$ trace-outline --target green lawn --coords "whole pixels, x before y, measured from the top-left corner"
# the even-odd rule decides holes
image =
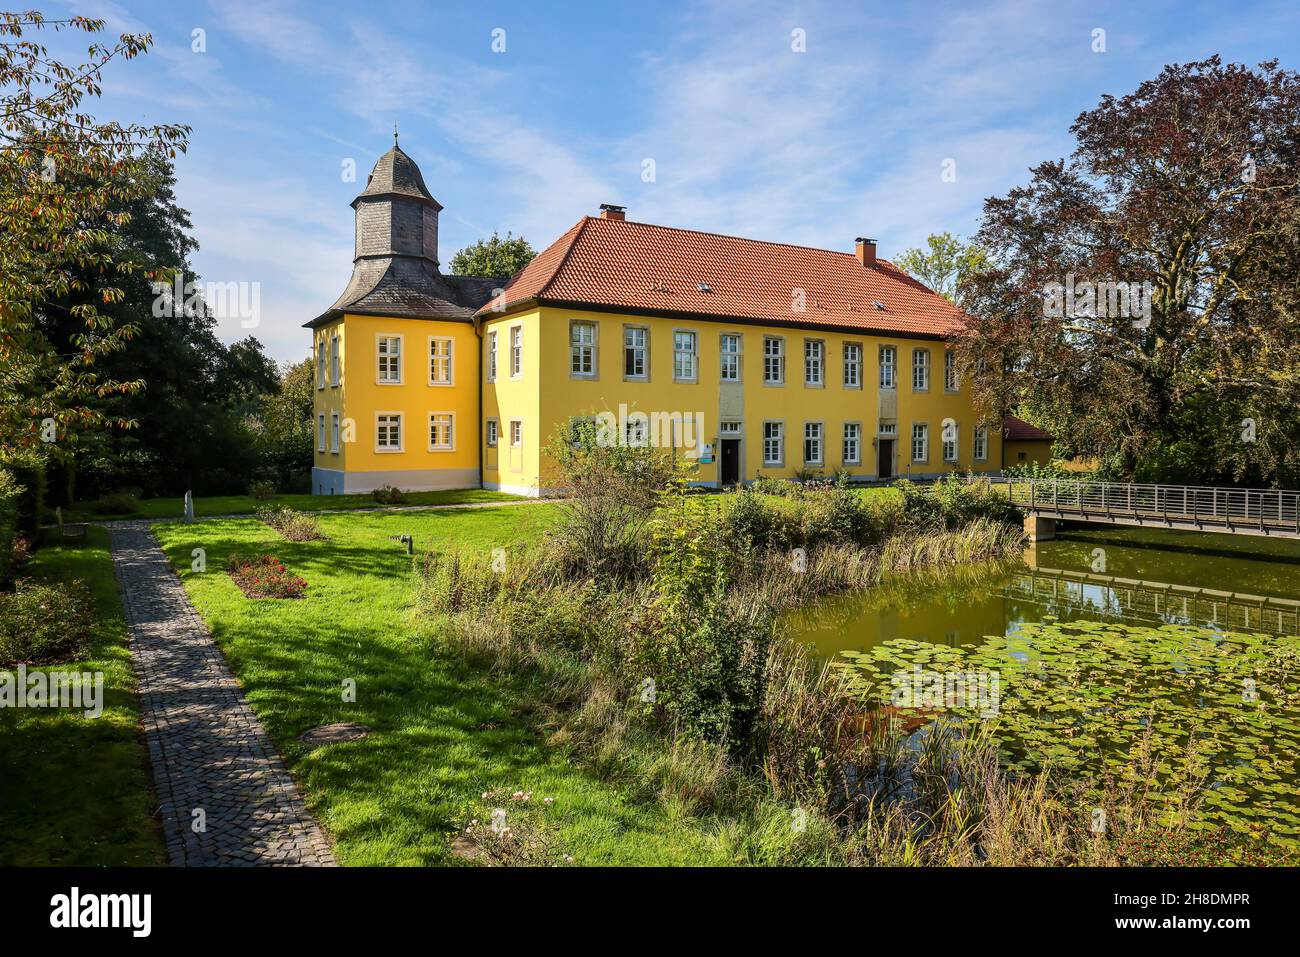
[[[45,581],[82,578],[92,589],[98,619],[93,642],[84,659],[43,669],[104,673],[104,712],[95,719],[69,709],[0,709],[0,865],[147,865],[165,862],[160,826],[151,816],[155,807],[145,749],[139,733],[139,713],[122,612],[116,588],[105,528],[91,528],[85,544],[50,546],[39,550],[20,575]]]
[[[289,506],[302,511],[373,508],[380,507],[370,494],[336,495],[282,494],[268,500],[257,500],[245,495],[195,497],[194,502],[196,516],[210,516],[254,513],[258,508],[270,506]],[[140,500],[139,511],[129,514],[114,514],[99,512],[95,501],[80,502],[63,512],[68,521],[83,521],[143,518],[152,519],[183,518],[183,496]],[[405,505],[445,505],[517,500],[517,496],[481,489],[405,493]]]
[[[413,561],[391,536],[412,534],[418,554],[425,549],[486,549],[520,543],[540,534],[557,516],[553,505],[534,507],[321,516],[326,541],[291,543],[254,520],[217,520],[194,525],[160,525],[155,530],[197,606],[229,658],[251,702],[305,790],[306,800],[335,839],[340,860],[349,865],[427,865],[454,862],[448,843],[473,817],[485,818],[481,793],[498,788],[533,791],[535,806],[547,795],[555,799],[547,814],[560,824],[559,843],[580,864],[727,864],[726,844],[697,822],[669,819],[658,804],[633,800],[547,746],[519,692],[448,657],[413,614]],[[223,571],[225,556],[236,550],[271,552],[308,582],[306,599],[249,601]],[[298,741],[297,734],[315,725],[341,721],[362,722],[375,730],[366,740],[312,750]],[[193,548],[207,550],[207,572],[191,572]],[[356,682],[356,703],[344,703],[341,689],[348,678]]]

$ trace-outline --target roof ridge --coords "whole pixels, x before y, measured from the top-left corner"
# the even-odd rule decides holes
[[[640,226],[669,231],[699,235],[787,248],[805,250],[852,258],[857,258],[855,253],[802,244],[797,244],[726,234],[714,231],[693,229],[633,220],[606,220],[610,222],[622,222],[626,225]],[[896,269],[896,265],[884,258],[877,258],[876,262],[882,262]],[[586,216],[587,221],[598,217]]]

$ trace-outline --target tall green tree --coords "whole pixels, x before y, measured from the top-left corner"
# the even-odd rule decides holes
[[[54,448],[69,437],[133,423],[113,416],[101,400],[138,391],[142,381],[105,375],[99,366],[104,358],[124,348],[138,330],[131,322],[120,322],[105,308],[122,300],[121,281],[140,272],[142,263],[121,253],[112,235],[130,216],[120,207],[147,192],[146,164],[151,156],[171,157],[184,148],[189,127],[172,124],[124,124],[92,118],[84,101],[99,96],[105,68],[115,60],[129,60],[147,51],[151,36],[122,34],[115,43],[91,43],[85,63],[69,65],[52,58],[44,45],[27,38],[44,30],[67,30],[98,34],[105,21],[81,17],[49,22],[37,12],[0,13],[0,454]],[[40,326],[41,310],[58,299],[73,300],[67,318],[76,328],[67,345],[55,346]],[[94,297],[76,297],[91,288],[86,275],[95,275]]]
[[[1126,478],[1295,485],[1300,475],[1300,442],[1295,411],[1300,399],[1300,316],[1300,270],[1296,270],[1296,224],[1300,219],[1300,76],[1268,61],[1255,69],[1211,59],[1170,66],[1126,96],[1107,96],[1071,126],[1077,145],[1071,157],[1033,167],[1029,183],[987,201],[977,241],[990,252],[991,265],[971,275],[962,286],[962,305],[973,318],[963,350],[966,362],[986,371],[975,382],[979,404],[997,414],[1026,401],[1066,423],[1076,452],[1099,455],[1114,474]]]
[[[276,366],[253,337],[226,347],[216,336],[216,321],[200,301],[188,309],[174,305],[148,277],[167,274],[184,282],[196,280],[189,258],[196,249],[189,213],[177,204],[173,169],[167,159],[154,156],[142,170],[149,186],[147,193],[119,203],[124,216],[109,230],[117,254],[140,268],[116,281],[121,296],[99,308],[113,323],[134,328],[130,346],[99,359],[98,373],[122,381],[139,381],[140,389],[88,399],[88,405],[106,418],[137,424],[133,429],[88,430],[65,436],[56,446],[63,451],[51,489],[60,498],[92,496],[118,487],[137,487],[149,495],[178,495],[187,489],[208,492],[242,491],[258,462],[257,431],[250,419],[261,409],[262,397],[279,389]],[[72,316],[79,304],[97,298],[101,277],[87,270],[80,278],[83,287],[41,304],[35,311],[35,326],[56,351],[70,351],[79,328]]]
[[[988,258],[984,249],[976,243],[966,242],[949,232],[928,235],[926,248],[909,248],[894,258],[894,263],[913,277],[959,306],[961,287],[967,277],[988,265]]]
[[[274,393],[264,396],[259,416],[261,431],[260,441],[262,466],[273,473],[276,481],[285,489],[299,476],[309,472],[312,464],[315,434],[314,413],[315,381],[314,362],[309,358],[296,363],[284,363],[281,367],[278,387]]]
[[[503,240],[495,231],[489,239],[479,241],[458,251],[451,260],[451,272],[456,275],[487,277],[507,280],[525,267],[537,254],[524,237],[514,237],[510,232]]]

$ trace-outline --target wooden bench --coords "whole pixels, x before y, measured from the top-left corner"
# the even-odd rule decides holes
[[[88,523],[65,523],[61,511],[61,507],[56,507],[55,513],[61,541],[66,541],[72,539],[82,539],[86,538]]]

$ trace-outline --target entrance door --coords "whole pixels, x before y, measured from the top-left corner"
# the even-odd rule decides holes
[[[894,439],[879,438],[878,443],[878,469],[877,474],[880,479],[886,479],[894,477]]]
[[[721,439],[720,474],[721,484],[725,487],[737,484],[740,480],[740,439]]]

